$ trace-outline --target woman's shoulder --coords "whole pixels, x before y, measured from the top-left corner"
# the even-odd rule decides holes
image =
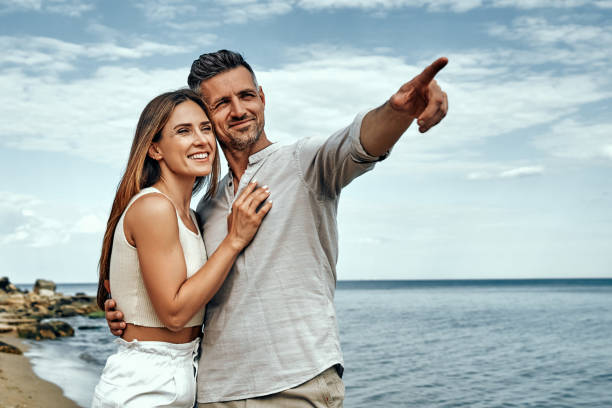
[[[137,198],[127,210],[125,215],[127,223],[136,223],[145,222],[149,224],[153,221],[154,224],[161,226],[166,223],[172,225],[177,223],[176,211],[173,204],[166,196],[159,192],[153,191]]]

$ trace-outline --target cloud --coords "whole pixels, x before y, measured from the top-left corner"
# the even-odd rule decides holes
[[[107,61],[130,60],[138,59],[155,55],[170,55],[190,52],[192,46],[180,46],[141,40],[135,40],[131,46],[119,45],[114,42],[83,44],[69,42],[47,37],[36,37],[28,36],[22,37],[0,36],[0,48],[8,51],[0,54],[0,67],[23,67],[34,71],[53,72],[59,72],[77,69],[76,63],[81,59]]]
[[[137,68],[101,67],[90,77],[72,80],[50,76],[44,77],[30,76],[18,71],[12,71],[0,76],[0,85],[4,91],[0,96],[0,104],[5,107],[0,114],[1,122],[0,129],[1,145],[27,150],[59,152],[60,151],[122,168],[130,146],[138,116],[147,102],[159,93],[181,87],[186,83],[187,69],[165,70],[145,70]],[[24,111],[31,120],[17,120],[14,118],[24,118]]]
[[[142,9],[148,19],[155,21],[173,20],[180,15],[187,15],[195,13],[198,11],[198,7],[190,2],[187,2],[183,0],[146,0],[138,3],[136,7]]]
[[[483,0],[299,0],[297,4],[300,8],[309,9],[349,8],[355,8],[367,10],[378,9],[393,9],[409,7],[425,8],[431,11],[446,11],[463,12],[483,5]]]
[[[106,64],[158,55],[167,55],[187,52],[194,44],[183,47],[142,40],[123,41],[132,42],[131,46],[119,45],[114,42],[81,44],[45,37],[17,37],[1,36],[0,48],[7,50],[0,57],[0,85],[4,91],[0,94],[0,103],[4,107],[0,113],[0,145],[27,150],[65,152],[97,161],[121,166],[128,151],[135,125],[141,110],[152,97],[162,92],[185,86],[188,68],[169,70],[127,67]],[[79,69],[81,61],[100,61],[99,67],[92,73]],[[63,75],[67,71],[78,72],[78,75]]]
[[[53,204],[39,199],[33,196],[4,191],[0,195],[0,246],[16,245],[39,248],[67,244],[74,234],[101,234],[105,229],[105,222],[96,215],[84,212],[80,209],[70,208],[64,206],[52,208]],[[75,222],[75,218],[79,213],[84,214]]]
[[[611,94],[609,88],[601,86],[598,76],[588,73],[573,73],[563,74],[533,71],[527,66],[517,67],[505,60],[500,60],[497,53],[485,51],[449,54],[450,63],[439,75],[439,81],[450,96],[450,110],[442,125],[431,131],[432,137],[423,137],[411,131],[399,143],[411,143],[413,153],[432,153],[447,149],[453,149],[489,138],[499,136],[538,125],[552,124],[579,111],[586,104],[607,99]],[[426,60],[411,63],[394,56],[367,54],[355,50],[329,49],[319,46],[294,51],[295,61],[275,70],[259,71],[258,75],[267,97],[268,134],[274,138],[289,140],[302,136],[315,135],[323,136],[351,121],[356,111],[370,109],[382,103],[396,91],[400,85],[421,71],[430,61]]]
[[[610,7],[607,2],[601,1],[593,3],[587,0],[567,0],[563,1],[555,0],[228,0],[216,3],[202,2],[195,3],[184,0],[145,0],[140,2],[138,7],[142,9],[145,15],[149,20],[170,25],[179,29],[186,29],[190,24],[175,25],[174,23],[197,14],[205,14],[210,25],[218,22],[242,24],[252,20],[259,20],[287,14],[300,10],[313,11],[348,9],[356,9],[379,15],[383,15],[392,10],[411,8],[421,8],[430,12],[450,12],[461,13],[480,8],[513,8],[525,10],[539,8],[574,8],[584,6],[600,8],[606,8]]]
[[[550,131],[536,139],[532,144],[542,150],[547,152],[553,156],[569,159],[586,160],[594,160],[600,162],[612,164],[612,122],[608,119],[607,121],[599,123],[590,123],[581,121],[574,119],[566,119],[551,127]]]
[[[542,175],[544,171],[544,166],[520,166],[522,167],[513,168],[500,171],[494,173],[490,172],[482,171],[472,172],[467,175],[468,180],[480,180],[503,179],[510,179],[526,177],[537,176]]]
[[[488,26],[488,34],[495,38],[500,38],[517,45],[515,48],[510,47],[504,51],[506,60],[510,60],[515,64],[521,64],[527,66],[541,65],[548,70],[571,69],[584,72],[597,71],[606,74],[612,73],[608,62],[612,57],[612,28],[601,22],[586,24],[567,23],[565,18],[560,18],[555,21],[539,17],[529,17],[523,16],[515,19],[508,25],[494,23]],[[500,58],[504,56],[500,51]]]
[[[5,107],[0,114],[0,144],[26,150],[61,151],[119,167],[123,165],[140,111],[153,96],[185,85],[188,67],[173,69],[156,69],[102,65],[90,77],[66,78],[48,73],[41,77],[16,68],[6,69],[0,77],[0,85],[4,91],[0,96],[0,104]],[[578,113],[583,105],[608,99],[612,92],[596,72],[537,72],[528,65],[515,64],[512,59],[500,59],[500,51],[475,50],[449,54],[450,64],[439,74],[439,81],[450,96],[450,112],[444,122],[424,137],[411,130],[399,143],[410,147],[408,160],[401,160],[393,166],[421,161],[430,167],[444,165],[445,158],[435,159],[438,153],[471,148],[482,141],[539,125],[549,126]],[[272,140],[288,142],[304,137],[317,136],[324,137],[349,123],[357,112],[368,110],[383,103],[405,82],[421,71],[431,60],[409,62],[397,56],[354,49],[316,44],[288,50],[288,62],[273,69],[255,69],[266,94],[267,133]],[[59,49],[57,61],[77,44],[48,41]],[[112,48],[96,47],[99,57],[121,54]],[[26,112],[37,120],[17,121]]]
[[[545,169],[541,166],[525,166],[517,168],[513,169],[510,169],[503,172],[498,175],[502,178],[516,178],[532,176],[541,175]]]
[[[46,12],[65,15],[72,17],[79,17],[83,14],[94,9],[94,5],[92,1],[80,0],[0,0],[0,13],[4,13],[20,11]]]
[[[39,200],[31,196],[16,194],[9,192],[2,192],[0,202],[0,216],[2,228],[0,231],[0,246],[15,244],[24,244],[31,247],[41,247],[67,243],[69,239],[69,233],[64,224],[56,219],[49,217],[40,215],[40,209],[43,203]]]
[[[596,2],[594,4],[598,7],[604,9],[612,9],[612,0],[602,0],[598,1],[594,1]]]
[[[506,39],[517,40],[522,40],[534,45],[540,45],[563,44],[575,47],[581,44],[599,45],[612,43],[612,28],[606,25],[555,24],[544,18],[540,17],[530,17],[524,16],[515,19],[510,26],[500,25],[490,25],[489,34]]]
[[[98,216],[93,214],[88,214],[83,216],[76,222],[72,231],[75,233],[91,234],[104,233],[106,229],[106,222]]]

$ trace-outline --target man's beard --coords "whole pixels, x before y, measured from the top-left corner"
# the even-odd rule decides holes
[[[252,146],[257,143],[263,133],[264,124],[262,122],[260,126],[260,124],[256,122],[255,124],[256,128],[247,135],[242,137],[229,137],[229,143],[221,143],[227,145],[230,149],[238,151],[242,151],[246,150]]]

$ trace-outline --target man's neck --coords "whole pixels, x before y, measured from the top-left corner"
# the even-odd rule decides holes
[[[235,150],[225,146],[221,146],[233,176],[234,188],[234,193],[236,193],[239,185],[240,180],[249,164],[249,157],[254,154],[264,149],[272,144],[263,133],[259,140],[252,146],[244,150]]]

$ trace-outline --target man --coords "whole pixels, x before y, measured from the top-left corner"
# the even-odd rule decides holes
[[[352,124],[323,141],[306,139],[289,146],[279,146],[269,141],[264,128],[265,96],[250,66],[237,53],[222,50],[215,53],[205,54],[193,63],[188,82],[190,87],[201,94],[208,107],[218,140],[228,162],[229,174],[224,177],[215,196],[199,203],[197,211],[203,223],[204,240],[209,255],[215,250],[227,232],[226,217],[236,196],[252,180],[269,187],[274,197],[274,207],[252,242],[239,257],[223,286],[207,306],[198,377],[198,402],[200,407],[329,407],[342,406],[344,391],[342,380],[343,363],[333,302],[338,251],[336,213],[341,189],[356,177],[373,168],[375,162],[382,160],[413,120],[418,119],[419,129],[423,133],[440,122],[447,112],[447,99],[433,78],[448,63],[445,58],[439,59],[406,84],[383,105],[355,118]],[[114,302],[107,301],[107,318],[113,333],[120,334],[122,325],[111,320],[122,318],[120,312],[109,311]]]

